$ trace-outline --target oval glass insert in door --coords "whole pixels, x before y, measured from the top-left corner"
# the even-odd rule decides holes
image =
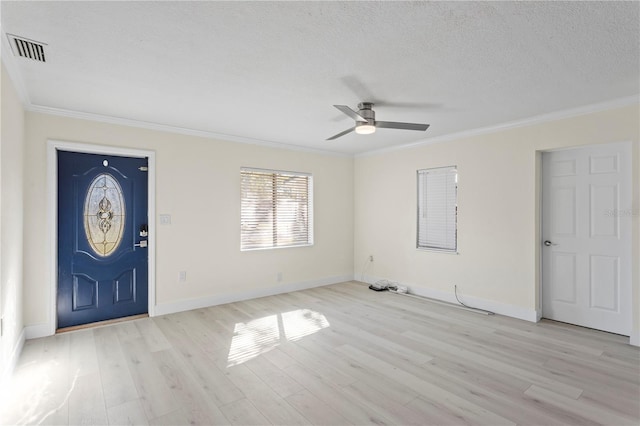
[[[125,207],[122,189],[116,179],[109,174],[100,174],[92,181],[88,188],[84,205],[84,226],[86,237],[91,247],[96,254],[102,257],[108,256],[114,252],[122,241],[125,221]]]

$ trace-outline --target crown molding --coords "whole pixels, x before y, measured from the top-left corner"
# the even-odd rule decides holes
[[[437,137],[427,138],[414,142],[397,146],[351,154],[299,146],[264,140],[168,125],[142,121],[124,118],[36,105],[30,104],[23,85],[16,83],[12,76],[13,82],[23,90],[17,90],[23,94],[24,108],[28,111],[71,118],[80,119],[165,132],[254,145],[337,157],[358,158],[376,155],[423,146],[436,143],[442,143],[506,130],[534,125],[598,112],[640,104],[640,95],[629,96],[595,104],[557,111],[528,118],[460,132],[453,133]]]
[[[65,117],[70,118],[87,120],[117,125],[120,125],[177,134],[200,137],[209,139],[255,145],[278,149],[290,150],[337,157],[353,157],[353,155],[330,151],[317,149],[246,137],[224,134],[201,130],[180,127],[119,117],[96,114],[30,104],[25,106],[25,110],[32,112]]]
[[[385,148],[358,153],[354,157],[358,158],[372,156],[397,151],[438,143],[447,142],[460,139],[493,133],[506,130],[540,124],[603,111],[635,105],[640,105],[640,94],[569,109],[556,111],[519,120],[512,121],[490,126],[458,132],[436,137],[423,139],[419,141],[392,147]]]

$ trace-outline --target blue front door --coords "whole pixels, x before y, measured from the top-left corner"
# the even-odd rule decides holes
[[[57,304],[58,328],[66,327],[145,313],[148,308],[148,294],[147,203],[147,159],[58,151],[58,281]]]

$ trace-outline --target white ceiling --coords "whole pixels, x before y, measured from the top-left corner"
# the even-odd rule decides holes
[[[29,109],[54,109],[128,119],[226,135],[234,139],[264,141],[351,154],[404,145],[465,131],[492,126],[553,112],[635,96],[640,92],[640,2],[82,2],[1,2],[2,37],[9,33],[46,43],[46,64],[12,56],[4,40],[2,56],[22,85]],[[352,126],[354,122],[331,106],[337,103],[355,108],[359,101],[376,101],[377,120],[431,123],[427,132],[380,129],[373,135],[350,134],[331,142],[324,139]]]

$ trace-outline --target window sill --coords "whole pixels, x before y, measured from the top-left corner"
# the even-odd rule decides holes
[[[420,247],[415,248],[419,251],[429,252],[433,252],[445,254],[459,255],[460,253],[456,250],[440,249],[438,248]]]
[[[268,247],[256,248],[244,249],[240,249],[241,252],[250,252],[261,251],[270,250],[287,249],[298,248],[311,247],[315,244],[311,243],[309,244],[296,245],[286,246]]]

